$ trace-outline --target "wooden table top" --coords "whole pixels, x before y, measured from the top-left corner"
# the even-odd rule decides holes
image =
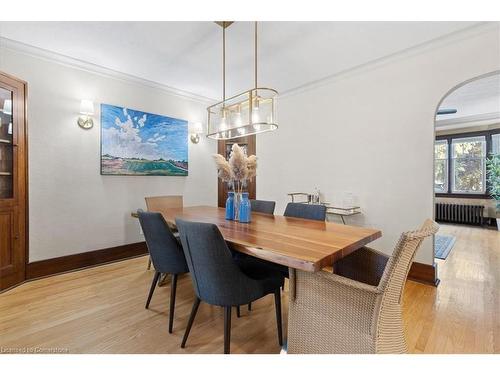
[[[370,242],[381,237],[381,231],[374,229],[280,216],[276,215],[269,215],[252,212],[252,221],[248,224],[225,220],[225,210],[222,208],[206,206],[197,206],[193,207],[171,208],[161,213],[170,225],[175,225],[175,218],[216,224],[226,241],[230,243],[235,250],[269,261],[290,267],[307,271],[318,271],[325,267],[332,266],[333,262],[338,260]]]

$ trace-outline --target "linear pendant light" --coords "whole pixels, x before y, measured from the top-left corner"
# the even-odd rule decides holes
[[[270,88],[258,87],[257,80],[257,44],[258,40],[257,29],[257,22],[254,23],[254,87],[239,94],[226,99],[225,92],[225,29],[233,23],[231,22],[216,22],[223,28],[223,96],[222,101],[207,108],[208,116],[207,137],[220,140],[226,140],[276,130],[278,127],[276,120],[276,100],[278,93],[276,90]]]

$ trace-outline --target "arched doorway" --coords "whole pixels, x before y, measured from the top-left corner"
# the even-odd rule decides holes
[[[435,240],[435,254],[436,262],[440,263],[440,279],[446,278],[446,273],[452,271],[445,263],[473,261],[487,273],[487,265],[482,262],[492,249],[488,244],[489,239],[500,241],[500,232],[496,231],[498,212],[496,200],[492,198],[493,182],[488,179],[489,171],[488,162],[500,153],[500,70],[464,82],[451,89],[442,99],[437,107],[435,119],[434,170],[434,186],[435,220],[443,225]]]

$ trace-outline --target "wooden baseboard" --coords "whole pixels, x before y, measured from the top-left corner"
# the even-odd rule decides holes
[[[28,263],[26,267],[26,279],[33,279],[52,275],[98,265],[117,261],[147,254],[147,247],[145,242],[140,242],[103,249],[82,253],[55,258]]]
[[[408,279],[418,282],[430,285],[437,286],[440,281],[437,276],[437,264],[430,265],[417,262],[413,262],[408,275]]]

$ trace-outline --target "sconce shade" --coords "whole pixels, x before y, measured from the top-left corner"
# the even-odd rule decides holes
[[[201,122],[194,122],[192,126],[192,133],[199,134],[203,133],[203,126]]]
[[[6,99],[4,102],[3,110],[2,110],[4,114],[8,115],[12,115],[12,100],[10,99]]]
[[[89,116],[94,114],[94,105],[92,101],[90,100],[82,100],[80,106],[80,112],[81,114]]]
[[[276,108],[276,98],[278,94],[277,90],[266,88],[254,88],[220,102],[207,108],[208,114],[208,122],[207,137],[214,139],[223,140],[231,139],[271,131],[277,129]]]

